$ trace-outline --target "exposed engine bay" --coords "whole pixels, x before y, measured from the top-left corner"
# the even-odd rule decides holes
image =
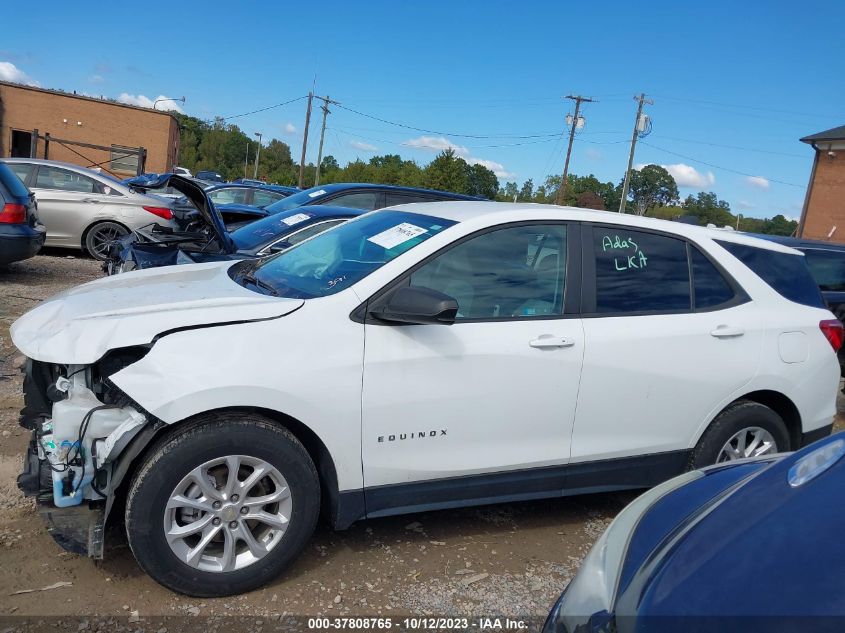
[[[20,424],[33,432],[23,472],[18,478],[18,485],[25,495],[36,497],[39,512],[45,515],[52,535],[65,549],[97,558],[102,558],[102,531],[111,503],[110,495],[120,482],[115,476],[115,466],[127,446],[150,421],[150,417],[109,381],[109,376],[143,357],[150,348],[142,346],[112,351],[92,365],[59,365],[27,359],[25,366],[24,393],[25,405],[21,412]],[[79,513],[56,510],[70,509],[79,505]]]

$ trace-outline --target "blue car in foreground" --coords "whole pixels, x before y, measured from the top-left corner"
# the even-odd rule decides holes
[[[834,434],[795,453],[733,461],[685,473],[646,492],[626,507],[597,541],[547,619],[543,633],[593,632],[597,631],[666,633],[679,631],[760,632],[782,631],[821,632],[845,630],[845,540],[841,531],[845,521],[845,433]]]

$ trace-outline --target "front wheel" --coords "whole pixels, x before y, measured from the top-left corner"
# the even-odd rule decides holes
[[[690,468],[699,468],[718,463],[744,458],[762,456],[790,450],[789,434],[782,418],[771,408],[753,401],[742,400],[733,404],[719,414],[705,432],[694,449],[690,459]]]
[[[133,480],[127,497],[126,526],[130,547],[140,566],[159,583],[179,593],[200,597],[217,597],[250,591],[273,579],[298,556],[314,529],[320,505],[320,488],[316,469],[305,448],[289,431],[258,415],[220,414],[197,419],[184,428],[176,428],[150,451]]]

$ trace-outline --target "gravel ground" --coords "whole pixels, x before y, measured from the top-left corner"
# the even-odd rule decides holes
[[[181,597],[157,585],[139,570],[119,530],[113,529],[105,561],[98,563],[62,551],[48,535],[31,502],[22,498],[15,485],[28,435],[16,422],[22,402],[20,376],[13,364],[17,354],[9,341],[8,328],[15,319],[47,296],[102,275],[95,261],[54,251],[0,270],[0,537],[0,632],[20,630],[88,630],[173,631],[260,630],[281,628],[290,616],[401,616],[410,615],[515,616],[540,622],[575,571],[586,552],[619,510],[636,496],[627,492],[437,512],[363,521],[340,533],[321,525],[303,555],[284,575],[266,587],[243,596],[204,600]]]

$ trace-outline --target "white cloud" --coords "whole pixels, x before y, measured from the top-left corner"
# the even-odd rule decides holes
[[[24,84],[30,86],[38,87],[40,84],[32,79],[23,71],[17,68],[13,63],[9,62],[0,61],[0,80],[10,82]]]
[[[444,150],[451,149],[459,156],[464,157],[469,154],[468,148],[456,144],[444,137],[438,137],[423,136],[405,141],[403,145],[420,149],[439,152]]]
[[[88,79],[89,83],[96,84],[101,84],[105,82],[105,78],[102,75],[97,74],[90,76]]]
[[[149,108],[153,108],[154,104],[156,110],[168,110],[183,113],[182,109],[176,102],[171,100],[161,101],[156,105],[154,101],[168,99],[168,97],[161,95],[151,99],[143,95],[132,95],[124,92],[118,96],[117,101],[126,104]]]
[[[378,147],[361,141],[354,140],[350,142],[350,146],[356,149],[369,152],[373,152],[378,150]]]
[[[505,167],[500,163],[494,161],[470,157],[464,158],[468,164],[473,165],[479,164],[493,171],[498,178],[505,179],[509,179],[514,178],[517,174],[506,171]]]
[[[758,176],[749,176],[744,179],[748,185],[757,188],[764,189],[768,189],[770,186],[770,182],[766,178]]]
[[[296,127],[290,122],[287,122],[284,127],[284,131],[288,134],[295,134],[297,131]]]
[[[457,156],[464,159],[468,164],[473,165],[480,164],[494,172],[497,177],[503,179],[509,179],[513,178],[517,175],[506,170],[502,164],[495,161],[478,158],[470,156],[470,150],[466,147],[455,143],[444,137],[421,136],[417,138],[407,140],[402,145],[435,152],[439,152],[449,149],[453,150]]]
[[[707,188],[712,186],[715,182],[715,177],[713,173],[709,171],[705,172],[700,172],[693,167],[682,163],[677,164],[659,165],[671,173],[678,187],[697,188]],[[634,167],[637,171],[643,168],[646,164],[638,164]]]

